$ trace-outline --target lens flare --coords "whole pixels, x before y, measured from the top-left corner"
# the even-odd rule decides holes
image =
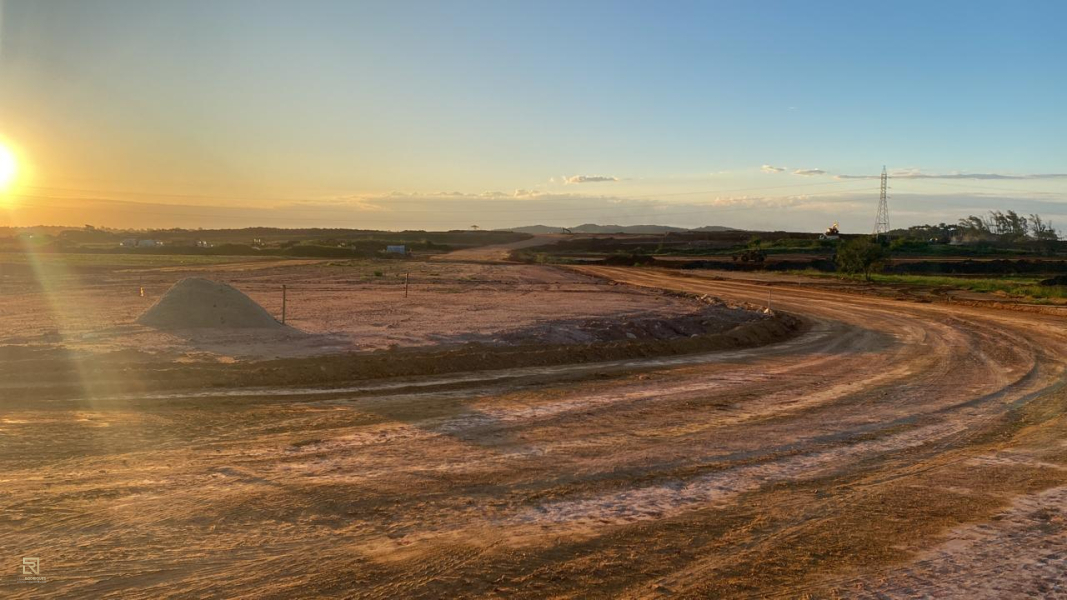
[[[0,193],[10,189],[16,178],[18,170],[17,160],[13,152],[5,146],[0,145]]]

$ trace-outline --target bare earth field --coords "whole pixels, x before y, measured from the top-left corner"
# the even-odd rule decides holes
[[[60,343],[69,349],[95,351],[135,350],[183,360],[213,357],[221,359],[293,357],[400,347],[461,345],[470,342],[495,343],[591,341],[606,335],[594,320],[606,318],[624,324],[635,319],[679,317],[702,314],[701,306],[689,300],[625,286],[613,286],[597,278],[539,266],[418,261],[254,260],[235,258],[230,263],[200,262],[194,256],[191,264],[169,264],[183,257],[168,257],[166,266],[124,265],[132,257],[101,255],[77,258],[44,255],[35,264],[5,264],[0,279],[0,346]],[[162,332],[137,325],[134,321],[178,280],[187,277],[204,277],[227,283],[249,295],[280,320],[282,309],[282,286],[286,285],[286,322],[297,331],[264,332],[216,331]],[[711,317],[726,329],[747,316],[716,311]]]
[[[332,341],[287,356],[407,345],[394,360],[415,364],[431,344],[477,346],[486,363],[523,351],[523,364],[342,381],[331,374],[353,354],[290,359],[277,369],[322,367],[322,384],[276,385],[254,363],[220,364],[219,357],[282,356],[279,350],[233,352],[257,343],[158,339],[159,352],[131,363],[82,360],[83,354],[132,350],[161,333],[126,329],[146,301],[125,291],[141,280],[154,295],[181,276],[172,265],[57,273],[63,294],[37,289],[11,265],[4,272],[0,406],[0,594],[6,597],[481,598],[931,597],[1000,598],[1067,597],[1067,390],[1064,377],[1067,336],[1062,315],[922,301],[816,280],[589,266],[571,271],[486,263],[398,263],[376,278],[375,266],[254,262],[241,269],[197,264],[191,272],[220,275],[277,314],[281,282],[291,286],[292,325]],[[613,330],[605,321],[670,321],[696,313],[706,329],[677,339],[730,341],[714,346],[683,346],[649,325]],[[754,327],[771,327],[778,318],[715,304],[712,297],[800,316],[804,324],[761,338]],[[166,369],[194,384],[169,391],[139,380],[164,374],[138,365],[174,359]],[[18,567],[25,556],[40,557],[44,583],[18,582]],[[568,356],[579,347],[594,361],[553,361],[529,348],[542,335],[547,355]],[[413,275],[410,302],[404,303],[400,269]],[[80,386],[57,386],[62,373],[76,373]],[[48,344],[70,344],[77,352],[59,355]],[[709,297],[704,303],[658,289]]]

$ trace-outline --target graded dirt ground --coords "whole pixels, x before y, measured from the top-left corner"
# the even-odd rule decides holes
[[[253,260],[238,256],[227,263],[190,256],[187,264],[176,263],[178,257],[160,257],[162,265],[154,267],[141,256],[41,255],[33,263],[0,254],[0,346],[41,346],[51,344],[88,352],[131,351],[150,353],[176,360],[278,358],[380,350],[390,348],[461,346],[473,342],[503,345],[532,340],[561,342],[584,341],[583,330],[604,328],[588,321],[609,319],[624,324],[639,319],[706,316],[726,329],[743,315],[709,310],[685,298],[612,284],[600,279],[541,266],[418,260]],[[201,328],[192,334],[138,325],[137,319],[176,283],[185,278],[205,278],[235,287],[280,320],[285,286],[287,328],[270,333],[221,330],[212,335]],[[635,326],[635,336],[649,328]]]
[[[196,390],[119,395],[96,392],[36,398],[13,386],[3,388],[0,428],[0,543],[9,572],[0,575],[0,591],[12,597],[484,598],[931,597],[999,598],[1056,597],[1067,593],[1063,562],[1067,554],[1067,453],[1064,372],[1067,338],[1062,315],[922,301],[811,281],[652,269],[583,267],[578,274],[642,288],[665,289],[772,307],[802,317],[807,327],[792,337],[765,346],[663,356],[357,381],[345,386],[266,387],[241,382]],[[47,584],[19,584],[13,580],[21,556],[39,556]]]

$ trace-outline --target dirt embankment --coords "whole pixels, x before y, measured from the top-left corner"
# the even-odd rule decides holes
[[[251,366],[235,380],[228,377],[228,381],[240,385],[279,385],[318,382],[337,382],[388,377],[423,375],[480,370],[587,363],[755,347],[786,339],[804,330],[804,321],[783,313],[772,317],[746,322],[724,332],[690,336],[596,342],[583,344],[531,344],[503,348],[472,344],[467,348],[438,352],[401,351],[376,353],[363,356],[345,356],[265,362]]]
[[[127,394],[164,389],[212,388],[314,384],[327,385],[362,380],[538,366],[548,366],[706,352],[754,347],[785,340],[805,330],[805,321],[787,314],[761,315],[727,328],[697,317],[638,324],[636,329],[607,324],[608,339],[584,343],[536,343],[536,336],[521,344],[506,346],[472,343],[457,348],[437,350],[415,348],[298,358],[232,363],[201,362],[183,363],[164,362],[136,351],[121,351],[100,355],[81,353],[62,348],[42,348],[0,347],[0,373],[7,388],[40,387],[42,380],[59,393],[68,390],[79,393],[92,388],[103,394]],[[652,329],[652,336],[638,337],[632,333],[642,327]]]

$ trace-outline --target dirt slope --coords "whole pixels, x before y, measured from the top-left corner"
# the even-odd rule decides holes
[[[203,328],[220,329],[276,329],[284,327],[261,306],[240,291],[226,284],[201,278],[185,278],[176,283],[152,306],[137,319],[138,324],[166,330]]]

